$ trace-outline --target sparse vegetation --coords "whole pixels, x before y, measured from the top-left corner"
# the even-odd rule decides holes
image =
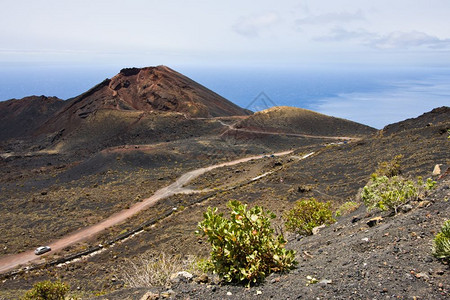
[[[304,199],[297,201],[294,208],[290,210],[286,213],[284,217],[287,230],[300,234],[307,235],[312,235],[313,228],[319,226],[323,224],[331,224],[335,222],[334,218],[332,216],[332,212],[330,209],[330,203],[328,202],[326,203],[320,202],[314,198]]]
[[[338,217],[344,215],[346,215],[356,210],[361,205],[356,202],[352,201],[348,201],[339,206],[339,207],[335,212],[335,216]]]
[[[382,176],[391,177],[401,175],[401,160],[403,159],[403,155],[399,154],[401,155],[397,155],[390,161],[386,161],[379,163],[377,168],[374,174],[377,176]]]
[[[126,286],[133,287],[142,287],[163,286],[168,283],[172,274],[182,271],[191,270],[195,268],[195,258],[190,256],[188,257],[183,257],[179,255],[166,255],[164,252],[158,255],[144,255],[135,260],[128,260],[121,272],[123,278]]]
[[[243,157],[261,154],[261,158],[237,165],[214,169],[189,183],[185,189],[212,190],[206,193],[173,195],[89,240],[75,244],[42,261],[52,261],[101,244],[106,245],[122,232],[130,232],[144,224],[145,230],[111,247],[104,247],[94,255],[62,265],[47,265],[36,270],[27,270],[28,263],[20,267],[25,272],[2,279],[0,299],[19,299],[37,281],[60,278],[78,291],[66,294],[66,300],[76,296],[84,299],[103,295],[107,298],[140,298],[150,290],[163,298],[192,297],[200,299],[227,298],[246,298],[275,299],[301,295],[304,299],[331,298],[416,297],[426,299],[443,299],[448,297],[447,283],[450,275],[437,259],[431,260],[431,242],[449,213],[447,184],[450,177],[441,176],[440,187],[431,197],[421,198],[420,207],[400,218],[376,217],[358,211],[314,237],[301,239],[293,235],[286,247],[297,250],[301,266],[292,273],[266,277],[264,284],[251,289],[217,285],[215,276],[190,284],[177,284],[169,277],[181,270],[196,274],[184,257],[177,260],[171,254],[202,256],[205,263],[195,263],[211,268],[206,240],[192,234],[208,205],[224,213],[225,218],[230,219],[225,205],[229,199],[245,199],[249,207],[259,205],[281,216],[289,210],[299,198],[315,197],[320,201],[332,201],[333,211],[344,201],[349,201],[369,179],[367,175],[375,171],[377,162],[389,160],[401,152],[407,159],[407,167],[399,162],[378,175],[392,177],[396,169],[414,177],[429,171],[437,164],[448,167],[448,108],[411,122],[395,124],[380,131],[378,137],[368,135],[351,125],[347,132],[311,117],[309,122],[284,120],[283,113],[260,120],[258,115],[246,129],[260,128],[279,133],[275,135],[233,130],[222,125],[243,121],[242,117],[199,119],[179,114],[135,111],[122,108],[117,111],[100,110],[72,126],[67,126],[63,138],[53,142],[52,135],[8,142],[1,145],[0,162],[2,171],[0,180],[2,216],[1,255],[15,254],[47,244],[81,228],[97,223],[127,206],[151,196],[158,189],[169,185],[186,172],[202,167]],[[152,281],[135,285],[159,285],[153,288],[130,288],[132,284],[123,280],[125,267],[136,280],[145,277],[146,260],[154,267],[146,271],[149,278],[165,278],[164,283]],[[309,138],[283,134],[287,132],[337,136],[329,130],[351,137],[362,137],[345,143],[321,138]],[[285,229],[282,218],[270,219],[275,237]],[[269,154],[293,148],[293,153],[282,158],[271,158]],[[409,205],[398,209],[405,212],[417,205]],[[253,178],[265,173],[270,174],[250,183]],[[373,219],[377,222],[373,228],[366,225]],[[305,287],[305,277],[309,284],[320,283],[316,286]],[[304,155],[313,152],[317,154],[302,160]],[[151,251],[154,255],[141,256],[144,251]],[[339,213],[344,213],[348,206],[339,207]],[[290,120],[291,109],[284,109]],[[160,259],[160,253],[165,253],[166,259]],[[174,207],[179,209],[168,217]],[[188,88],[188,97],[194,96]]]
[[[433,243],[433,247],[432,252],[434,256],[440,259],[448,261],[450,260],[450,220],[447,220],[443,225],[440,232],[436,235],[434,240]]]
[[[66,295],[69,291],[69,285],[60,281],[52,282],[48,280],[36,283],[31,290],[27,292],[21,299],[24,300],[64,300]]]
[[[312,189],[313,191],[313,186],[311,185],[299,185],[297,188],[297,192],[302,193],[306,193],[311,191]]]
[[[216,273],[227,282],[255,283],[261,281],[272,272],[279,272],[291,269],[296,265],[295,252],[284,248],[286,242],[283,236],[274,237],[274,233],[270,220],[275,218],[275,215],[259,206],[247,209],[247,205],[237,201],[231,201],[227,204],[230,209],[231,219],[224,218],[222,213],[218,214],[216,209],[209,208],[204,214],[204,220],[198,223],[199,233],[208,237],[208,241],[212,247],[211,256],[208,264],[209,270]]]
[[[428,177],[426,183],[419,177],[417,181],[406,179],[401,176],[394,176],[390,177],[386,176],[379,176],[373,173],[371,179],[363,189],[361,193],[361,198],[368,210],[371,210],[377,208],[381,210],[393,210],[397,213],[398,208],[404,204],[412,200],[415,200],[424,195],[425,192],[433,188],[436,183]]]

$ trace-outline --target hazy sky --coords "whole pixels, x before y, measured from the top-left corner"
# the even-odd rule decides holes
[[[450,0],[284,0],[280,1],[266,0],[230,0],[224,1],[202,0],[82,0],[72,1],[50,0],[0,0],[2,5],[0,12],[0,64],[7,65],[34,63],[88,64],[95,65],[140,66],[164,64],[169,65],[266,65],[279,65],[346,63],[359,64],[450,65]]]

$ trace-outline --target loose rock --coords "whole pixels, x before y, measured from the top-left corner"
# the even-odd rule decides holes
[[[355,223],[361,220],[361,218],[359,217],[353,217],[352,221],[350,222]]]
[[[318,284],[327,285],[327,284],[331,284],[332,282],[332,280],[324,279],[323,279],[319,281]]]
[[[417,278],[421,278],[425,280],[428,280],[429,278],[429,277],[425,272],[422,272],[415,274],[416,279]]]
[[[406,213],[412,210],[413,207],[409,204],[406,204],[400,207],[400,211],[403,213]]]
[[[203,274],[199,276],[194,278],[194,282],[199,283],[199,284],[202,283],[208,283],[209,279],[207,275],[205,274]]]
[[[441,174],[440,164],[436,164],[433,170],[433,171],[432,175],[435,176],[437,176]]]
[[[281,277],[280,279],[280,277],[276,277],[277,278],[273,278],[271,281],[271,283],[275,283],[280,282]]]
[[[326,225],[324,224],[321,225],[316,227],[315,226],[312,230],[312,234],[315,235],[318,233],[319,233],[320,230],[326,227]]]
[[[418,204],[417,208],[418,207],[419,208],[423,208],[427,207],[431,205],[431,202],[426,200],[422,201]]]
[[[180,271],[180,272],[172,274],[170,277],[170,281],[173,282],[186,281],[190,282],[188,281],[192,280],[193,276],[191,273],[184,271]]]
[[[159,299],[159,295],[152,292],[147,292],[147,293],[143,295],[140,299],[141,300],[157,300]]]
[[[369,220],[368,220],[366,224],[370,227],[374,227],[375,226],[383,220],[384,219],[380,216],[376,217],[375,217]]]

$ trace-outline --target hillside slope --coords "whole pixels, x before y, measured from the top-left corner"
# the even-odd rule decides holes
[[[15,99],[0,102],[0,140],[5,140],[11,138],[17,138],[31,135],[41,126],[57,111],[64,106],[65,102],[59,98],[42,96],[31,96],[19,100]]]
[[[0,102],[0,147],[9,152],[28,153],[38,150],[45,153],[56,153],[77,151],[89,154],[107,147],[129,144],[144,144],[181,139],[204,135],[209,135],[220,129],[223,125],[207,119],[220,116],[244,116],[251,113],[183,75],[165,66],[123,69],[111,79],[105,80],[88,91],[74,98],[64,101],[57,98],[35,97]],[[17,142],[13,138],[26,138]]]
[[[422,126],[422,116],[410,128],[390,135],[375,134],[353,142],[338,144],[318,138],[305,143],[305,137],[292,137],[300,142],[293,153],[282,157],[261,156],[259,160],[220,169],[206,173],[190,184],[192,188],[200,187],[212,190],[211,195],[195,194],[173,196],[91,240],[47,257],[56,258],[114,239],[122,232],[128,232],[148,221],[157,218],[159,222],[136,235],[99,253],[61,267],[53,266],[29,272],[25,276],[11,277],[0,284],[1,296],[11,294],[16,295],[36,282],[51,278],[61,278],[92,297],[100,288],[106,292],[120,291],[116,294],[108,295],[107,299],[137,299],[150,288],[135,290],[124,289],[123,269],[144,254],[193,255],[204,258],[209,252],[208,244],[193,233],[209,205],[225,212],[226,203],[232,199],[242,200],[251,206],[260,205],[274,212],[279,217],[273,220],[276,228],[282,228],[281,216],[300,198],[314,197],[322,201],[331,201],[334,209],[346,201],[353,200],[357,192],[367,181],[379,162],[389,160],[399,154],[403,154],[402,169],[405,176],[429,176],[435,164],[441,164],[443,172],[449,165],[447,130],[450,121]],[[22,157],[0,159],[3,173],[0,182],[3,209],[2,242],[8,246],[2,249],[3,254],[32,249],[71,232],[76,228],[88,226],[152,194],[157,189],[168,185],[189,170],[212,164],[213,159],[226,159],[227,155],[243,157],[253,148],[254,154],[263,153],[255,142],[267,141],[266,155],[276,144],[270,139],[249,139],[236,145],[237,138],[216,139],[188,139],[145,146],[132,145],[107,149],[74,164],[65,161],[65,151],[50,156]],[[316,236],[302,239],[290,234],[288,247],[298,250],[300,265],[298,269],[288,274],[270,276],[263,285],[251,289],[228,285],[172,284],[173,298],[216,299],[225,297],[229,291],[237,299],[253,298],[258,290],[263,298],[284,298],[301,295],[306,299],[324,298],[349,299],[388,297],[420,298],[447,299],[448,270],[429,255],[431,239],[449,213],[449,188],[447,179],[429,200],[432,205],[418,208],[419,203],[413,203],[413,210],[393,218],[383,213],[384,222],[371,229],[365,224],[369,217],[363,207],[353,216],[343,218]],[[115,113],[122,114],[117,110],[101,110],[83,120],[93,125],[84,131],[76,131],[80,139],[89,134],[100,136],[117,133],[112,141],[139,141],[142,132],[130,131],[126,136],[116,129]],[[164,120],[157,114],[127,110],[130,121],[123,128],[128,128],[141,113],[158,119],[160,129],[172,124],[172,119]],[[214,118],[206,134],[218,134],[227,128]],[[306,287],[308,275],[333,282]],[[94,119],[106,117],[110,120],[103,127],[96,129]],[[187,119],[181,114],[171,113],[178,118],[191,122],[202,122],[206,120]],[[187,123],[181,136],[188,137],[191,124]],[[154,124],[150,119],[143,122],[142,129],[149,128]],[[166,292],[168,287],[154,287],[153,291]],[[99,144],[80,140],[79,145]],[[164,131],[154,131],[155,136],[164,136]],[[283,145],[292,148],[292,139]],[[169,211],[170,217],[158,219]],[[313,152],[307,159],[298,159]],[[257,181],[248,181],[263,174]],[[435,118],[446,118],[443,113]],[[174,212],[173,207],[182,208]]]
[[[235,128],[250,129],[255,129],[279,132],[286,132],[299,134],[329,136],[362,135],[372,134],[377,130],[368,126],[351,121],[325,115],[305,109],[299,108],[281,106],[283,107],[275,107],[265,110],[256,113],[237,124]]]
[[[48,266],[4,279],[0,284],[0,298],[13,299],[39,281],[56,278],[66,281],[86,298],[102,293],[118,291],[106,297],[110,299],[139,299],[145,291],[166,292],[171,288],[175,299],[268,298],[342,299],[391,298],[448,299],[448,268],[430,256],[430,242],[445,218],[449,217],[450,190],[448,178],[444,178],[426,204],[412,203],[412,210],[393,217],[381,213],[368,214],[363,207],[312,237],[289,236],[289,247],[298,251],[299,268],[290,273],[272,275],[262,285],[249,289],[238,286],[220,284],[217,280],[201,285],[193,283],[176,282],[169,286],[131,290],[126,286],[123,271],[131,262],[138,262],[142,254],[193,255],[201,258],[207,256],[209,249],[207,242],[194,234],[197,224],[209,205],[225,212],[227,202],[233,198],[252,205],[260,205],[274,212],[279,217],[272,221],[277,230],[283,228],[281,216],[299,199],[314,197],[321,201],[331,201],[333,209],[347,201],[354,200],[358,191],[367,181],[379,162],[386,161],[399,154],[404,156],[401,165],[404,176],[430,176],[434,166],[439,163],[443,172],[450,166],[448,130],[450,126],[447,109],[438,109],[398,125],[401,130],[393,130],[390,134],[356,123],[296,108],[273,108],[245,118],[198,118],[188,115],[188,111],[145,110],[136,103],[125,101],[126,96],[113,96],[116,106],[107,101],[110,80],[96,87],[82,97],[69,100],[71,107],[62,107],[41,129],[49,142],[47,150],[21,153],[9,152],[0,157],[0,203],[2,214],[0,255],[9,255],[47,244],[80,228],[92,225],[149,197],[191,170],[250,155],[259,155],[257,160],[208,172],[190,183],[187,189],[207,189],[207,193],[174,195],[92,239],[40,258],[44,260],[58,259],[115,239],[125,232],[130,232],[151,220],[159,221],[136,234],[93,255],[59,266]],[[380,214],[384,221],[374,227],[367,227],[366,220]],[[347,136],[360,137],[345,143],[334,143],[332,136]],[[325,279],[325,283],[307,286],[307,276]],[[294,151],[282,157],[272,157],[272,152],[290,149]],[[119,76],[137,78],[140,71],[134,69]],[[106,98],[89,98],[104,88]],[[295,134],[282,136],[286,131]],[[33,137],[32,143],[40,142]],[[237,120],[241,123],[229,125]]]
[[[416,129],[423,128],[429,126],[437,125],[445,123],[450,120],[450,107],[446,106],[436,108],[429,112],[427,112],[415,118],[411,118],[406,120],[388,125],[381,131],[385,134],[391,134],[400,132],[406,130]]]
[[[152,112],[175,112],[183,114],[189,117],[210,117],[240,115],[249,115],[249,111],[241,108],[210,90],[185,76],[165,66],[136,68],[123,69],[111,79],[107,79],[82,95],[68,100],[64,108],[60,111],[46,124],[41,128],[41,132],[50,132],[64,128],[69,129],[81,123],[85,119],[94,113],[101,110],[135,111]]]
[[[435,191],[421,202],[414,202],[412,210],[392,217],[387,213],[376,213],[368,214],[363,207],[351,214],[338,219],[337,223],[323,229],[316,235],[306,237],[290,236],[287,248],[296,250],[299,264],[295,270],[285,274],[272,274],[260,285],[250,288],[233,285],[223,285],[215,278],[204,284],[183,281],[175,281],[168,287],[124,289],[96,299],[123,299],[127,296],[131,299],[140,299],[147,292],[162,295],[169,293],[173,299],[343,299],[448,299],[450,276],[449,267],[430,255],[432,240],[450,214],[450,204],[445,200],[449,195],[450,179],[440,182]],[[368,226],[366,222],[375,217],[382,217],[381,221],[375,226]],[[311,284],[308,276],[316,279],[319,283]]]

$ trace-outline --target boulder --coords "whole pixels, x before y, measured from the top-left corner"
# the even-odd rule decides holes
[[[380,223],[380,222],[384,219],[380,216],[372,218],[371,219],[366,222],[366,223],[369,227],[373,227]]]
[[[173,283],[182,281],[187,282],[191,281],[193,277],[194,276],[190,273],[185,271],[182,271],[175,273],[170,276],[170,281]]]
[[[435,176],[437,176],[441,174],[441,170],[440,167],[441,164],[436,164],[433,170],[433,171],[432,175]]]
[[[315,226],[312,230],[312,234],[314,235],[318,234],[320,230],[326,227],[326,225],[324,224],[321,225],[316,227]]]
[[[151,292],[148,292],[144,294],[140,299],[141,300],[157,300],[159,299],[159,295],[155,293]]]

